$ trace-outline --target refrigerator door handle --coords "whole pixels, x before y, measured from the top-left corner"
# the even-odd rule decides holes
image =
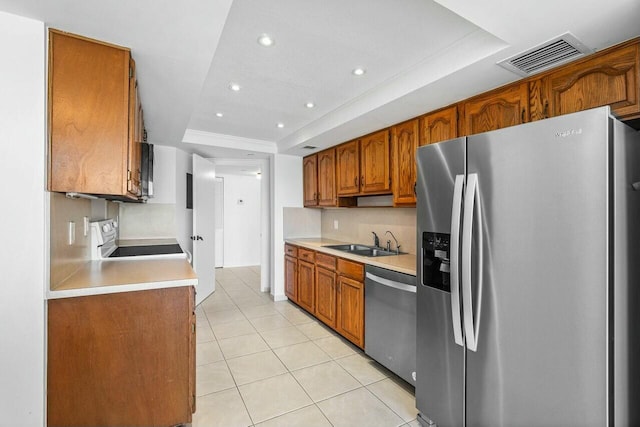
[[[464,330],[467,348],[475,353],[477,349],[483,285],[483,260],[482,213],[479,195],[478,178],[477,173],[467,175],[467,188],[464,203],[464,211],[462,245],[462,294],[463,308]],[[474,212],[478,234],[477,245],[478,249],[476,262],[478,275],[477,290],[477,305],[474,312],[472,292],[472,248]]]
[[[461,319],[460,298],[459,255],[460,229],[461,212],[464,184],[464,175],[457,175],[455,179],[451,219],[450,255],[449,253],[450,263],[451,299],[452,320],[455,343],[464,347]]]

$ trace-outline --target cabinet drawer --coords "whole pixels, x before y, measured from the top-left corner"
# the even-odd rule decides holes
[[[301,248],[298,248],[298,258],[309,262],[315,262],[315,252],[313,251]]]
[[[336,257],[329,255],[321,253],[316,253],[316,264],[317,266],[321,266],[325,268],[330,270],[335,271],[336,265]]]
[[[343,276],[349,277],[355,280],[362,281],[364,278],[364,265],[360,263],[355,262],[340,258],[337,259],[337,265],[338,273]]]
[[[292,257],[297,258],[298,256],[298,248],[295,246],[289,244],[285,244],[285,255],[288,255]]]

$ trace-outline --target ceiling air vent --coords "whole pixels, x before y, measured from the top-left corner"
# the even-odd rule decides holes
[[[500,66],[519,75],[526,77],[581,57],[592,52],[592,50],[584,45],[574,36],[570,33],[566,33],[542,44],[498,62]]]

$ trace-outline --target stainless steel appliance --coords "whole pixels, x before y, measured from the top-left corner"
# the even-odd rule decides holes
[[[415,386],[414,379],[416,360],[416,276],[389,270],[366,264],[365,271],[365,353],[409,383]]]
[[[610,116],[609,108],[600,108],[422,147],[417,150],[418,181],[417,186],[418,249],[417,370],[416,403],[423,426],[435,422],[439,427],[482,426],[640,426],[640,374],[637,361],[640,355],[640,307],[640,191],[640,134]]]
[[[91,260],[120,260],[132,257],[137,257],[137,259],[153,257],[176,258],[191,258],[182,249],[178,244],[171,241],[173,239],[167,239],[161,243],[156,240],[154,244],[140,244],[140,240],[135,244],[124,246],[117,246],[118,228],[118,222],[114,219],[108,219],[104,220],[90,222]]]

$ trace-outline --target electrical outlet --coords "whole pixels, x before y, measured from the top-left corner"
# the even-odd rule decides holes
[[[75,222],[71,221],[68,224],[68,243],[69,245],[73,245],[75,242]]]
[[[339,228],[339,224],[338,220],[334,220],[334,222],[333,226],[335,230],[338,230]]]

